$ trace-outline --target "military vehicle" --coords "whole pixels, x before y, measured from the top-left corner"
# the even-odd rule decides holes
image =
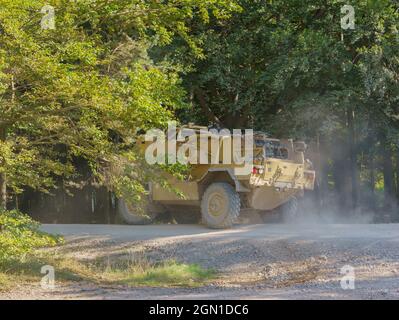
[[[315,181],[315,173],[309,160],[306,160],[304,154],[306,147],[305,142],[295,142],[290,139],[281,140],[269,138],[267,134],[257,131],[253,135],[253,159],[250,170],[243,170],[243,165],[229,164],[224,164],[223,158],[227,155],[221,152],[216,156],[217,160],[209,158],[209,164],[192,164],[187,179],[183,181],[165,173],[165,177],[172,187],[182,192],[163,188],[156,184],[149,184],[149,197],[145,216],[138,213],[134,206],[123,200],[119,201],[118,210],[124,221],[129,224],[147,224],[152,222],[154,218],[163,213],[169,212],[178,223],[192,223],[201,222],[211,228],[230,228],[237,220],[241,212],[246,211],[263,213],[281,211],[285,219],[293,218],[298,212],[298,199],[303,196],[305,190],[313,190]],[[226,137],[218,136],[219,146],[223,149],[223,144],[231,148],[231,144],[225,144]],[[190,126],[184,128],[188,128],[198,133],[209,128]],[[148,143],[142,140],[143,149],[148,148]],[[206,151],[211,156],[210,149]]]

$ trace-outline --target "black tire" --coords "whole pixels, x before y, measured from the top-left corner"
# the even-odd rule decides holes
[[[155,210],[151,210],[151,206],[147,204],[145,212],[141,213],[138,209],[136,211],[133,205],[128,205],[124,200],[120,199],[118,201],[118,213],[123,222],[130,225],[147,225],[152,223],[158,214]]]
[[[284,223],[293,223],[297,221],[299,214],[299,202],[297,197],[293,196],[290,200],[281,207],[282,213],[282,219]]]
[[[213,183],[208,187],[203,195],[201,203],[201,215],[204,224],[211,228],[218,229],[222,229],[231,228],[238,217],[240,213],[240,199],[239,195],[231,185],[227,183]]]

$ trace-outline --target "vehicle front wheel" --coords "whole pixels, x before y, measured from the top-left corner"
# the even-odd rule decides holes
[[[212,183],[206,190],[202,198],[201,205],[201,213],[203,222],[210,228],[220,229],[232,227],[240,213],[240,199],[239,195],[231,185],[227,183]]]

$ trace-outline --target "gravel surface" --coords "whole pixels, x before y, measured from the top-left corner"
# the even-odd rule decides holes
[[[160,261],[166,259],[174,259],[180,262],[195,263],[207,268],[215,268],[222,276],[210,285],[198,288],[131,288],[124,286],[100,286],[84,282],[58,284],[54,290],[42,290],[39,285],[18,287],[7,293],[0,294],[0,298],[13,299],[210,299],[399,299],[399,224],[358,224],[334,225],[330,224],[290,225],[271,224],[238,226],[230,230],[210,230],[200,226],[179,225],[129,226],[82,225],[44,225],[43,230],[52,233],[61,234],[66,237],[67,244],[59,250],[64,254],[84,261],[103,257],[144,256],[152,261]],[[355,276],[355,289],[341,289],[341,269],[348,265],[354,268]]]

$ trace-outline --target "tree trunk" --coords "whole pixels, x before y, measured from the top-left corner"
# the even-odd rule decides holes
[[[383,150],[382,149],[383,162],[383,166],[384,188],[384,206],[386,210],[392,209],[392,207],[394,196],[393,164],[392,157],[393,156],[392,149],[388,140],[384,133],[381,137],[381,143]]]
[[[2,209],[6,210],[7,208],[7,180],[6,173],[4,172],[0,172],[0,210]],[[11,106],[12,108],[15,102],[15,92],[16,92],[14,75],[12,75],[11,78]],[[0,142],[4,143],[6,141],[7,135],[7,129],[6,125],[0,124]]]
[[[350,168],[348,164],[348,147],[346,139],[338,138],[331,144],[332,176],[332,180],[334,184],[335,201],[334,205],[336,205],[338,210],[343,213],[348,211],[350,208],[351,195],[350,188],[350,179],[349,174]]]
[[[376,208],[375,188],[376,179],[375,176],[375,166],[374,153],[370,151],[369,155],[369,159],[368,163],[370,175],[369,188],[370,195],[368,199],[368,205],[370,209],[374,211]]]
[[[354,121],[355,119],[353,107],[349,107],[347,111],[348,131],[349,156],[350,162],[350,167],[351,187],[352,185],[351,192],[351,201],[352,209],[356,209],[358,205],[359,187],[358,171],[357,162],[357,154],[355,136],[355,130]]]
[[[397,148],[396,155],[396,192],[397,202],[399,205],[399,148]]]
[[[362,148],[366,158],[366,170],[369,174],[369,180],[367,184],[367,188],[366,192],[362,194],[362,202],[365,202],[367,206],[370,210],[374,212],[377,207],[375,190],[376,178],[376,151],[375,153],[376,136],[371,115],[369,115],[367,130],[368,132],[366,140],[365,146]]]
[[[6,173],[4,172],[0,172],[0,210],[2,209],[6,210],[7,196],[7,186]],[[5,142],[6,138],[6,128],[4,127],[0,127],[0,140],[1,142]]]
[[[316,146],[316,154],[315,158],[317,159],[314,164],[316,171],[316,178],[318,183],[319,191],[319,203],[321,210],[326,204],[326,200],[328,199],[329,195],[328,177],[329,173],[328,160],[329,153],[328,148],[328,143],[326,139],[317,135]]]
[[[210,122],[223,126],[221,121],[212,111],[209,107],[205,97],[205,92],[200,88],[196,88],[194,92],[194,93],[198,100],[200,106],[202,110],[207,117],[209,122]]]

